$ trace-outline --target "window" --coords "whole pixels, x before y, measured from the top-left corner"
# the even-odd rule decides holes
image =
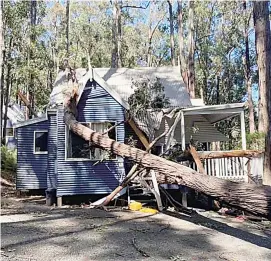
[[[108,152],[89,142],[80,137],[67,128],[66,154],[68,159],[80,159],[99,160],[104,159],[108,153]],[[115,122],[101,122],[97,123],[80,123],[92,129],[97,132],[101,133],[105,133],[108,130],[115,125]],[[114,128],[104,135],[112,139],[116,140],[116,128]],[[114,159],[115,157],[116,156],[109,155],[109,159]]]
[[[14,129],[12,128],[6,128],[6,137],[13,137],[14,135]]]
[[[35,131],[34,134],[34,153],[37,154],[43,154],[47,153],[47,148],[48,136],[48,132],[46,131]]]

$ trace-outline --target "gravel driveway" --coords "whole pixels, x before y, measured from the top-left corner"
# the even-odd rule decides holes
[[[103,260],[177,260],[199,260],[228,260],[232,261],[243,260],[271,260],[271,240],[270,229],[260,223],[256,224],[240,222],[232,218],[223,218],[213,213],[207,212],[189,217],[179,215],[173,218],[172,213],[151,215],[138,212],[133,212],[122,210],[107,211],[85,208],[72,208],[52,209],[41,204],[19,202],[15,199],[6,199],[2,202],[1,225],[1,256],[3,261],[11,260],[46,261],[80,261]]]

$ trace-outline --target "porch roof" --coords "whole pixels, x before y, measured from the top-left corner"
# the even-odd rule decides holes
[[[235,103],[231,104],[211,105],[187,108],[183,109],[184,116],[189,115],[202,115],[211,123],[215,123],[235,116],[240,114],[245,109],[246,105],[246,103]]]

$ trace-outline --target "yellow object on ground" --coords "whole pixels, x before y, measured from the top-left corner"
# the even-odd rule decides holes
[[[142,204],[139,202],[134,201],[129,204],[129,209],[132,210],[137,211],[141,209],[142,208]]]
[[[158,210],[150,208],[142,208],[138,211],[145,213],[156,214],[158,213]]]

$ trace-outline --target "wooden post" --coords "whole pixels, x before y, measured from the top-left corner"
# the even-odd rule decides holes
[[[184,152],[186,148],[185,143],[185,125],[184,118],[184,114],[181,110],[181,139],[182,145],[182,149]],[[182,192],[182,204],[185,208],[186,207],[188,206],[187,199],[187,190],[185,187],[184,192]]]
[[[58,207],[62,207],[62,197],[57,197],[57,205]]]
[[[195,162],[197,166],[198,172],[205,174],[207,174],[202,163],[198,154],[194,146],[190,145],[189,148],[190,146],[190,152],[193,157]]]
[[[162,201],[161,200],[160,193],[157,181],[155,174],[156,173],[152,170],[151,171],[150,170],[152,179],[153,187],[153,191],[152,191],[155,196],[157,203],[157,204],[159,211],[162,211],[163,209]]]
[[[245,119],[244,112],[243,110],[240,114],[241,126],[241,131],[242,145],[242,149],[245,150],[246,150],[246,138],[245,123]],[[247,165],[246,167],[247,160],[246,160],[243,158],[242,157],[241,162],[244,174],[247,174],[243,176],[245,177],[244,178],[246,182],[248,182]]]
[[[184,114],[185,113],[181,112],[181,138],[182,146],[182,150],[185,151],[185,129]]]
[[[147,150],[149,146],[149,143],[143,132],[137,127],[134,121],[135,120],[129,120],[128,122],[139,138],[142,143]]]
[[[246,136],[245,123],[245,119],[244,112],[243,110],[240,114],[241,124],[241,129],[242,145],[242,150],[246,150]]]

